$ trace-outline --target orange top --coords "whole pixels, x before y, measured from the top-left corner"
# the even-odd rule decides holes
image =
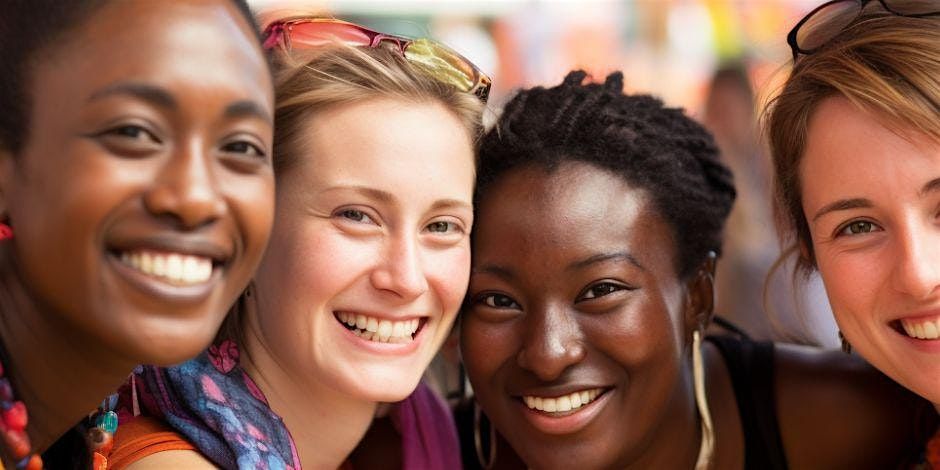
[[[108,460],[108,468],[114,470],[120,470],[148,456],[162,451],[179,450],[189,450],[198,451],[192,444],[161,421],[147,416],[139,416],[126,423],[121,424],[114,436],[113,447]]]

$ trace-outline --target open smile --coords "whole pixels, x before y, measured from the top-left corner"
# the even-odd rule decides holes
[[[423,329],[427,322],[427,317],[418,317],[402,320],[393,320],[376,317],[360,313],[339,311],[334,313],[335,318],[348,330],[358,337],[369,342],[407,344],[413,342]]]
[[[534,395],[524,395],[516,399],[524,409],[524,417],[537,429],[547,434],[557,435],[575,433],[587,426],[598,415],[609,400],[611,388],[592,387],[579,390],[563,395],[551,397]]]

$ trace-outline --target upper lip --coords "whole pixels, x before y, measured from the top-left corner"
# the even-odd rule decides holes
[[[221,243],[201,235],[173,233],[162,233],[139,238],[113,239],[107,245],[109,250],[118,251],[149,250],[164,252],[178,253],[186,255],[199,256],[212,259],[215,264],[222,264],[227,262],[232,258],[234,250],[229,243]]]
[[[935,317],[940,317],[940,308],[931,308],[912,312],[896,318],[891,321],[901,321],[899,320],[915,321]]]

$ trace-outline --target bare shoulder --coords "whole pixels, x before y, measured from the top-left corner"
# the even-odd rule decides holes
[[[853,468],[893,468],[920,450],[925,439],[936,425],[936,415],[931,404],[905,389],[879,372],[858,356],[844,354],[840,351],[781,344],[776,346],[775,369],[778,420],[789,465],[794,468],[832,468],[849,466]]]
[[[190,450],[169,450],[155,453],[141,459],[125,468],[129,470],[152,470],[172,468],[199,469],[216,469],[217,467],[198,452]]]

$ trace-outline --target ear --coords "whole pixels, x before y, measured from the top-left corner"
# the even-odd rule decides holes
[[[716,252],[709,251],[705,260],[694,275],[689,279],[686,286],[687,294],[686,329],[691,337],[692,331],[705,329],[712,319],[714,313],[715,291],[715,276],[717,260]]]

